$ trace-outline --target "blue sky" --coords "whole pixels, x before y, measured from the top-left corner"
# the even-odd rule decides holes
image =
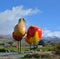
[[[60,0],[0,0],[0,34],[11,34],[13,31],[14,27],[17,23],[19,18],[21,17],[25,18],[26,21],[25,21],[27,29],[28,29],[29,26],[33,25],[41,27],[43,30],[43,34],[46,35],[46,33],[49,33],[49,36],[55,34],[58,36],[60,36]]]

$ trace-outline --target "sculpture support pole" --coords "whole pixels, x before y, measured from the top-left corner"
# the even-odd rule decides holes
[[[30,53],[31,51],[31,43],[30,45]]]
[[[21,52],[21,41],[18,41],[18,54],[22,53]]]
[[[35,42],[33,45],[34,52],[35,54]]]
[[[18,54],[19,52],[19,40],[18,42]]]
[[[21,41],[18,41],[18,54],[22,53],[21,52]]]
[[[20,42],[20,54],[21,52],[21,40]]]

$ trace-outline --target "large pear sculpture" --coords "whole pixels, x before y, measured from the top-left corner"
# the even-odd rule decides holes
[[[26,27],[24,23],[24,18],[20,18],[17,25],[15,26],[13,34],[13,38],[17,41],[20,41],[25,34],[26,32]]]

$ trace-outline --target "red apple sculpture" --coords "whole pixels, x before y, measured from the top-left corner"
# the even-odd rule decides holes
[[[27,32],[27,37],[26,35],[25,41],[29,44],[34,44],[38,42],[38,40],[39,42],[42,36],[42,29],[36,26],[30,26]]]

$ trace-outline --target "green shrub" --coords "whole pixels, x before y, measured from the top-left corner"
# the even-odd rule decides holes
[[[40,58],[40,55],[38,54],[33,54],[32,56],[35,58]]]
[[[27,54],[22,58],[28,58],[26,59],[30,58],[33,59],[31,58],[35,59],[38,58],[36,59],[45,58],[43,59],[47,58],[45,59],[50,58],[49,55],[50,54],[40,54],[36,53],[34,54]]]
[[[60,55],[60,44],[56,44],[55,47],[55,53]]]
[[[0,52],[5,52],[6,51],[3,47],[2,49],[1,47]]]
[[[30,54],[28,54],[23,57],[25,58],[32,58],[32,55]]]

